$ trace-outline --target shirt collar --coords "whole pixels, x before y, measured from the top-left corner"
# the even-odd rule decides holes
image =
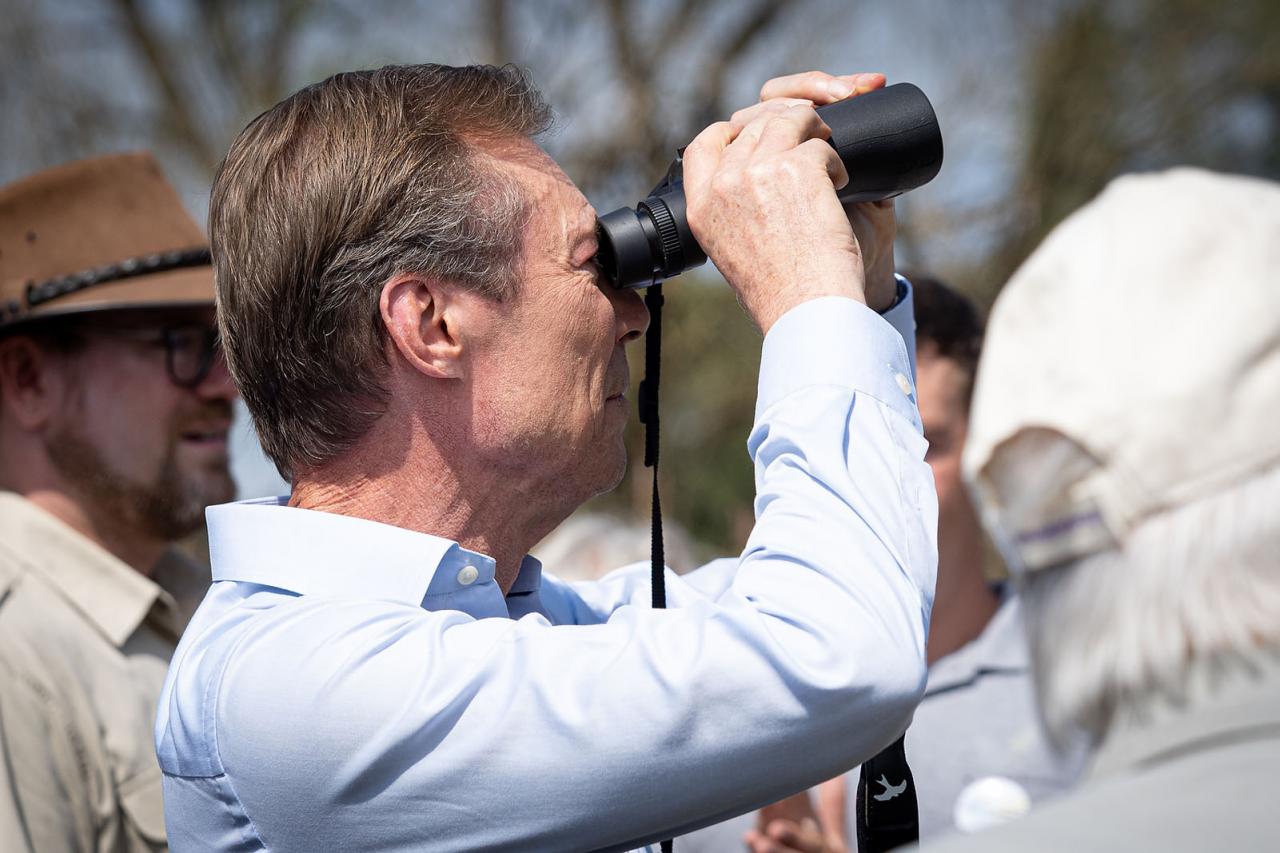
[[[527,555],[523,558],[518,575],[507,595],[527,594],[539,590],[541,586],[542,566],[541,562],[531,555]]]
[[[0,548],[9,550],[17,561],[38,573],[78,610],[117,648],[122,647],[156,606],[171,613],[177,609],[173,600],[163,588],[63,522],[19,495],[0,491]]]
[[[269,586],[305,595],[388,599],[419,607],[433,597],[471,591],[494,584],[495,564],[492,558],[463,548],[450,540],[360,518],[292,507],[288,507],[288,496],[251,500],[211,507],[207,510],[213,581],[237,581]],[[512,592],[527,592],[538,588],[542,566],[534,559],[526,556]]]

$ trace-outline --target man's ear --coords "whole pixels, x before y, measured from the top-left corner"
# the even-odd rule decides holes
[[[55,364],[55,359],[32,339],[20,334],[0,339],[0,405],[12,416],[22,429],[32,432],[39,431],[48,424],[64,393],[66,381],[61,364]]]
[[[456,288],[425,276],[408,273],[397,273],[385,283],[380,298],[381,316],[391,340],[400,354],[412,367],[425,375],[442,379],[462,378],[462,345],[456,327],[454,305],[459,293]]]

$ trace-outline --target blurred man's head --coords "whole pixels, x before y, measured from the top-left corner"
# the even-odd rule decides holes
[[[0,485],[47,504],[70,501],[112,538],[173,541],[201,527],[205,505],[231,499],[234,489],[228,472],[227,437],[235,392],[216,346],[211,274],[204,239],[149,156],[135,153],[83,161],[35,175],[0,191]]]
[[[1022,584],[1042,710],[1054,735],[1080,728],[1101,739],[1116,720],[1142,713],[1152,701],[1182,697],[1189,681],[1247,669],[1259,649],[1280,647],[1280,433],[1275,424],[1280,405],[1280,187],[1268,182],[1185,169],[1123,178],[1057,228],[1016,274],[992,312],[963,465],[979,496],[983,515]]]
[[[233,145],[213,185],[210,222],[224,339],[231,368],[255,419],[264,449],[284,474],[309,482],[337,478],[331,467],[358,458],[359,475],[373,477],[420,463],[427,442],[469,483],[500,476],[503,499],[562,518],[583,499],[615,485],[624,471],[627,367],[622,344],[638,335],[647,321],[639,296],[607,286],[595,265],[595,215],[585,198],[532,139],[550,124],[550,107],[515,68],[419,65],[340,74],[292,95],[251,123]]]
[[[980,569],[982,545],[981,527],[961,475],[961,458],[968,432],[968,422],[974,379],[982,343],[983,325],[973,301],[938,280],[913,275],[913,299],[917,328],[917,393],[925,437],[929,443],[926,459],[933,472],[939,500],[938,542],[939,546],[939,585],[946,583],[946,576],[962,563],[973,563],[973,569]]]

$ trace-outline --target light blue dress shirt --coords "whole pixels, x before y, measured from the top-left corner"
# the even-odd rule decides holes
[[[921,842],[929,842],[956,830],[955,808],[962,792],[977,780],[996,776],[1022,789],[1036,806],[1074,786],[1086,759],[1083,743],[1073,743],[1060,754],[1049,745],[1038,720],[1027,646],[1018,598],[1009,597],[979,637],[930,666],[925,693],[907,733],[905,747],[917,793]],[[677,853],[743,853],[743,834],[757,825],[757,815],[749,813],[675,840]],[[846,775],[846,839],[856,839],[858,769]],[[1007,801],[970,791],[970,807],[1001,821],[1010,819]]]
[[[210,508],[208,518],[214,583],[176,652],[159,704],[156,734],[170,844],[175,851],[627,850],[741,813],[838,774],[886,745],[904,730],[924,686],[926,633],[936,566],[936,501],[916,407],[907,346],[913,323],[909,297],[884,318],[850,299],[824,298],[796,307],[777,322],[764,341],[756,419],[748,444],[755,466],[757,524],[742,555],[667,581],[670,610],[651,610],[646,566],[625,568],[596,583],[565,584],[528,557],[506,597],[494,581],[494,562],[447,540],[356,518],[292,508],[276,498]]]

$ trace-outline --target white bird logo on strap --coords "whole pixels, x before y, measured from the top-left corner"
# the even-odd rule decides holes
[[[877,801],[884,802],[894,799],[905,791],[907,784],[906,778],[897,785],[893,785],[888,781],[886,776],[883,773],[877,781],[884,789],[881,793],[873,795],[873,799]]]

